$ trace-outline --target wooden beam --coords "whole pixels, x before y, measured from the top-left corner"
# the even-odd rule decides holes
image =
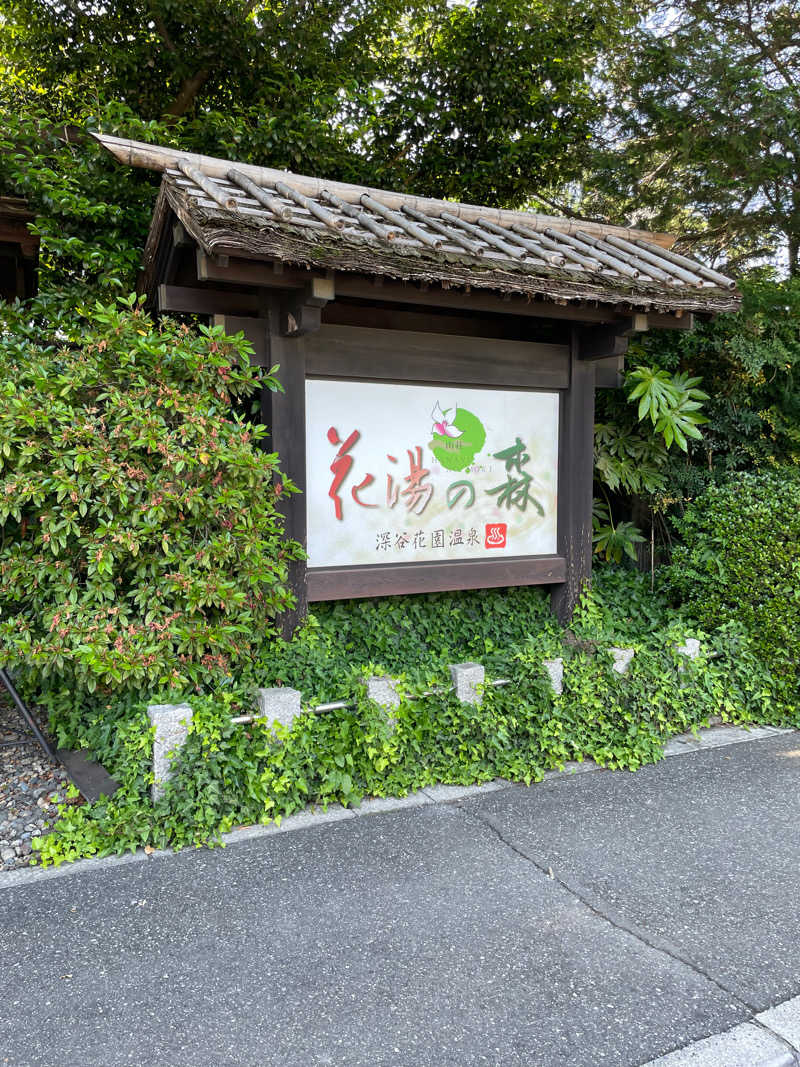
[[[562,323],[545,325],[543,330],[540,321],[509,315],[496,315],[462,313],[448,309],[417,308],[401,305],[384,305],[337,299],[325,307],[322,317],[323,325],[351,326],[361,328],[367,320],[371,328],[450,334],[483,338],[528,341],[537,341],[541,335],[549,343],[561,343],[569,333]]]
[[[675,313],[635,312],[621,307],[572,304],[559,305],[545,300],[532,300],[520,295],[473,289],[468,292],[434,287],[423,289],[414,284],[383,278],[363,277],[340,272],[335,277],[336,296],[375,301],[378,287],[380,301],[427,306],[588,323],[613,323],[639,319],[638,331],[646,329],[674,329],[691,330],[694,325],[694,314],[679,310]],[[231,256],[209,257],[198,248],[197,255],[197,277],[203,281],[277,289],[304,288],[307,284],[330,280],[330,271],[313,272],[293,269],[282,264]]]
[[[628,319],[608,326],[588,327],[580,330],[581,339],[580,350],[580,358],[587,361],[604,360],[624,356],[629,345],[630,334],[634,332],[632,319]]]
[[[0,242],[9,243],[17,246],[25,258],[34,258],[38,253],[40,241],[38,237],[30,232],[25,224],[21,224],[15,221],[11,222],[0,219]]]
[[[281,303],[281,332],[286,336],[297,336],[318,331],[321,324],[321,312],[328,302],[334,298],[335,292],[333,279],[315,277],[308,280],[302,291],[293,290],[283,296]]]
[[[309,337],[306,347],[308,373],[313,376],[362,380],[403,381],[527,389],[565,389],[569,383],[569,346],[511,340],[479,338],[438,333],[374,329],[369,327],[323,325],[319,332]]]
[[[283,388],[283,392],[262,391],[262,419],[270,430],[269,447],[278,454],[281,472],[292,481],[300,492],[283,498],[279,508],[284,518],[284,536],[299,542],[305,551],[307,544],[306,487],[306,414],[305,410],[306,354],[304,335],[288,337],[282,333],[282,312],[278,297],[268,301],[268,331],[266,335],[266,366],[278,365],[277,377]],[[283,636],[288,640],[307,614],[306,564],[303,559],[289,564],[289,585],[295,597],[295,607],[284,615],[282,622]]]
[[[504,299],[502,294],[491,291],[473,289],[468,292],[438,288],[423,290],[412,284],[384,279],[377,291],[373,279],[341,272],[335,275],[336,296],[370,300],[435,307],[581,322],[611,323],[620,316],[612,307],[592,307],[576,305],[560,305],[544,301],[532,301],[516,294]],[[224,266],[198,248],[197,257],[197,276],[200,281],[280,289],[303,288],[309,280],[326,278],[327,274],[302,271],[284,267],[279,273],[266,261],[229,258]]]
[[[187,247],[194,243],[181,222],[176,219],[172,228],[172,243],[177,247]]]
[[[254,294],[208,288],[159,285],[157,291],[157,304],[159,312],[185,313],[203,315],[225,315],[242,316],[250,314],[258,317],[261,298]]]
[[[647,316],[648,322],[649,329],[662,329],[693,330],[695,323],[695,318],[694,313],[679,311],[674,314],[669,314],[648,312]]]
[[[314,601],[448,591],[452,590],[507,587],[523,585],[547,585],[563,581],[566,573],[565,560],[557,555],[536,557],[511,557],[497,561],[474,560],[454,562],[437,562],[349,567],[309,568],[307,572],[308,600]]]
[[[411,284],[385,279],[377,297],[382,301],[430,307],[450,308],[462,311],[484,312],[555,320],[605,323],[614,321],[618,315],[613,308],[593,307],[574,305],[559,305],[550,302],[530,300],[523,296],[476,289],[463,291],[434,288],[424,291]],[[361,299],[376,298],[375,289],[367,281],[354,277],[337,275],[337,295]]]

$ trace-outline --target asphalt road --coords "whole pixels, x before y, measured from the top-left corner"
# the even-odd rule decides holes
[[[122,865],[80,868],[63,877],[0,887],[0,1063],[21,1067],[206,1067],[317,1067],[466,1067],[472,1065],[543,1067],[634,1067],[695,1040],[723,1031],[800,992],[800,789],[800,734],[787,734],[673,758],[633,774],[595,771],[446,803],[386,812],[253,839],[222,849],[153,856]]]

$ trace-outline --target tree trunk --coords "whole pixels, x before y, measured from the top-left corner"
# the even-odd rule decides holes
[[[788,267],[790,276],[795,277],[800,276],[800,237],[793,234],[788,235]]]
[[[163,115],[176,119],[182,117],[192,105],[198,93],[209,77],[211,72],[209,68],[203,68],[190,77],[184,80],[178,95],[165,111]]]

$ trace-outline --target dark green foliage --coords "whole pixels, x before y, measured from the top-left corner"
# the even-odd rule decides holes
[[[797,155],[798,141],[797,113],[800,90],[800,56],[796,44],[800,7],[796,0],[749,0],[745,4],[726,0],[658,0],[606,68],[615,104],[606,124],[606,153],[597,152],[583,209],[604,211],[684,235],[683,246],[737,269],[779,255],[794,275],[800,271],[800,213],[798,209]]]
[[[700,322],[693,332],[656,332],[644,338],[642,352],[670,371],[688,370],[702,377],[704,390],[712,396],[703,409],[708,418],[701,443],[689,444],[693,464],[726,472],[776,464],[800,462],[800,278],[790,278],[781,282],[756,277],[741,282],[743,305],[740,313],[721,316],[710,322]]]
[[[365,123],[383,184],[424,194],[495,205],[518,205],[578,175],[591,152],[593,129],[603,114],[604,94],[593,75],[604,50],[632,21],[639,4],[616,0],[587,0],[579,5],[567,0],[517,2],[513,0],[457,4],[439,1],[428,5],[411,20],[403,57],[393,76],[383,83]]]
[[[780,282],[757,276],[742,281],[743,303],[741,312],[698,323],[693,331],[652,331],[629,346],[628,364],[654,363],[664,380],[678,383],[699,378],[705,395],[700,439],[689,434],[685,453],[670,449],[637,418],[633,406],[626,396],[634,376],[629,374],[625,390],[603,390],[598,394],[595,433],[595,475],[613,522],[598,515],[595,525],[599,545],[605,550],[605,541],[618,548],[618,530],[628,518],[647,529],[657,513],[657,540],[675,536],[668,519],[681,514],[687,501],[700,494],[710,484],[722,483],[732,472],[800,462],[800,279],[790,278]]]
[[[104,149],[83,135],[78,143],[70,143],[52,110],[44,107],[40,100],[12,90],[0,80],[0,195],[24,195],[36,215],[35,231],[41,236],[40,293],[60,307],[132,291],[156,196],[158,177],[146,172],[119,167]],[[140,122],[126,109],[110,103],[98,115],[90,111],[85,120],[112,133],[126,132],[143,140],[173,142],[173,133],[162,124]]]
[[[0,308],[0,662],[24,667],[28,684],[39,686],[39,700],[66,698],[73,703],[95,688],[152,692],[210,684],[228,676],[271,628],[273,617],[292,602],[286,582],[288,561],[298,556],[300,546],[284,542],[275,499],[294,487],[280,480],[276,456],[261,449],[266,430],[241,418],[235,407],[262,386],[275,387],[275,380],[249,365],[249,347],[242,337],[228,339],[220,328],[192,330],[168,320],[157,327],[132,298],[118,306],[97,306],[84,314],[47,320],[48,303]]]
[[[690,443],[703,439],[699,426],[708,421],[701,409],[709,396],[697,387],[701,379],[680,371],[671,373],[656,366],[637,365],[626,373],[623,390],[599,403],[607,421],[595,423],[594,444],[594,478],[603,497],[594,499],[592,522],[594,551],[608,562],[620,563],[625,556],[636,561],[636,547],[645,540],[635,523],[622,518],[632,497],[658,493],[667,487],[671,448],[688,453]],[[612,503],[612,494],[617,494],[617,504]]]
[[[55,7],[43,0],[14,0],[4,5],[4,19],[0,26],[0,46],[7,63],[6,84],[21,96],[33,88],[55,122],[83,123],[111,103],[119,103],[141,123],[182,124],[180,135],[183,147],[336,176],[348,169],[348,155],[358,133],[358,105],[369,99],[371,81],[390,75],[396,64],[390,37],[405,9],[415,6],[391,0],[316,0],[314,4],[254,2],[250,0],[160,0],[145,7],[122,0],[101,6],[83,2]],[[354,123],[340,121],[352,114]]]
[[[545,591],[536,587],[522,587],[506,590],[487,590],[313,604],[311,614],[299,636],[289,644],[279,641],[265,651],[251,677],[263,685],[285,684],[301,690],[305,699],[339,700],[353,673],[363,673],[364,666],[371,663],[376,671],[423,681],[448,678],[447,664],[474,659],[501,672],[530,634],[552,625]]]
[[[708,628],[733,619],[749,634],[752,645],[784,683],[788,692],[796,696],[800,665],[800,469],[781,468],[773,471],[743,473],[721,486],[711,486],[691,504],[678,526],[684,543],[676,548],[670,575],[670,585],[699,623]]]
[[[159,134],[145,139],[168,140],[167,123],[185,148],[322,176],[492,203],[517,205],[544,186],[579,175],[603,103],[594,74],[603,49],[631,22],[638,0],[588,0],[578,7],[569,0],[456,4],[443,0],[321,0],[311,3],[272,3],[265,0],[160,0],[145,7],[122,0],[99,6],[83,1],[54,8],[47,0],[9,0],[0,23],[0,54],[5,62],[3,79],[12,114],[38,105],[46,109],[52,126],[93,123],[113,104],[130,115],[129,136],[146,124],[159,124]]]

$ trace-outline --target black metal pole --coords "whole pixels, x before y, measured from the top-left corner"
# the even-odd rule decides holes
[[[49,743],[39,728],[29,709],[20,696],[4,668],[0,668],[0,679],[8,692],[21,716],[33,732],[38,742],[50,760],[56,760],[55,754]]]

